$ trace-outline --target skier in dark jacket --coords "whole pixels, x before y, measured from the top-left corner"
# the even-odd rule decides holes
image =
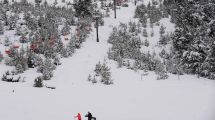
[[[96,118],[92,116],[93,115],[89,112],[84,116],[89,118],[87,119],[90,120],[96,120]]]

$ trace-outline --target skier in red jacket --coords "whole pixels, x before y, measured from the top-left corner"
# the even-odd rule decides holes
[[[77,118],[79,119],[77,120],[81,120],[81,114],[79,112],[77,116],[74,117]]]

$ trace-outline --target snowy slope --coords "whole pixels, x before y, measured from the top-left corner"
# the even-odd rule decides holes
[[[55,90],[44,88],[36,88],[32,87],[34,78],[38,76],[34,69],[29,70],[21,75],[26,76],[26,82],[16,83],[13,84],[0,81],[0,120],[73,120],[75,115],[79,112],[85,115],[87,111],[91,111],[93,115],[97,117],[97,120],[215,120],[215,81],[204,79],[199,79],[195,76],[185,75],[178,77],[172,74],[167,80],[157,81],[156,76],[153,72],[149,72],[147,76],[143,76],[141,71],[136,72],[123,68],[119,69],[114,61],[107,60],[107,64],[111,67],[112,77],[114,80],[114,84],[110,86],[106,86],[101,84],[92,84],[87,81],[87,76],[93,71],[95,64],[107,58],[107,52],[110,46],[106,43],[113,26],[118,26],[120,21],[126,23],[133,19],[135,6],[131,3],[130,3],[128,8],[122,8],[117,11],[117,19],[113,19],[113,11],[110,18],[105,18],[105,26],[99,27],[99,33],[100,43],[96,42],[95,28],[93,32],[84,44],[82,48],[77,50],[77,52],[70,58],[62,59],[62,65],[58,67],[54,74],[54,78],[46,83],[49,86],[56,86]],[[9,68],[1,64],[0,67],[0,73]],[[158,39],[155,38],[150,40],[155,44]],[[150,50],[154,48],[151,46]]]

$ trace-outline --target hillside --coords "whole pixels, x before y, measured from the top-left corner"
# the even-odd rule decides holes
[[[99,42],[96,42],[96,29],[92,21],[92,31],[89,32],[84,42],[80,44],[80,48],[76,48],[74,53],[70,56],[66,57],[60,57],[61,65],[57,65],[50,80],[43,80],[44,87],[40,88],[33,87],[35,78],[44,74],[37,71],[39,66],[33,68],[29,68],[13,77],[21,77],[20,82],[10,82],[0,81],[0,120],[72,120],[79,111],[84,119],[88,119],[83,116],[89,111],[99,120],[130,120],[134,119],[139,120],[215,120],[215,81],[195,75],[186,74],[180,75],[165,72],[161,71],[129,68],[129,66],[124,65],[120,66],[118,61],[110,58],[108,54],[114,45],[109,41],[115,27],[117,28],[118,32],[121,30],[120,25],[125,24],[129,24],[129,22],[138,22],[138,18],[134,18],[136,7],[133,1],[127,1],[128,7],[120,7],[117,10],[117,18],[114,20],[114,11],[110,8],[109,17],[103,17],[104,25],[99,27]],[[163,24],[165,28],[165,34],[171,34],[175,29],[175,24],[170,22],[170,15],[169,17],[160,19],[159,22],[161,24],[153,26],[154,36],[150,35],[152,29],[148,21],[145,30],[149,33],[147,37],[142,35],[143,27],[141,27],[141,32],[136,36],[143,44],[147,38],[149,44],[147,47],[143,45],[137,50],[143,53],[156,54],[151,59],[156,61],[157,59],[161,61],[162,66],[165,61],[159,54],[163,50],[170,54],[171,50],[171,42],[164,46],[159,45],[160,35],[160,28]],[[0,36],[0,50],[4,57],[0,65],[0,77],[8,70],[13,71],[16,66],[8,66],[4,64],[9,55],[4,52],[9,48],[3,44],[7,36],[12,43],[16,43],[21,46],[18,51],[23,47],[27,49],[30,43],[19,43],[20,36],[16,35],[16,30],[5,30],[4,34]],[[90,73],[93,77],[95,73],[94,69],[99,62],[103,63],[110,68],[111,78],[113,84],[107,85],[99,81],[99,77],[96,77],[97,83],[93,83],[87,79]],[[70,33],[65,36],[61,34],[59,38],[63,45],[67,46],[70,41],[65,40],[65,38],[72,39],[72,34],[76,35],[76,25],[71,25]],[[122,61],[124,62],[128,60],[132,65],[135,59],[125,57]],[[144,0],[144,2],[138,1],[137,5],[146,4],[152,0]],[[164,79],[158,79],[159,75],[163,76],[163,74],[169,76]],[[66,6],[65,3],[58,2],[57,6]],[[55,0],[47,0],[48,4],[52,5]],[[46,55],[38,54],[45,61]],[[64,27],[64,23],[58,26],[60,30]],[[45,86],[56,88],[51,90]],[[105,9],[100,11],[105,14]],[[99,7],[102,3],[98,2]],[[35,1],[28,1],[33,3]]]

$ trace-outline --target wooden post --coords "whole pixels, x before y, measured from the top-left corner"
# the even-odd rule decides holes
[[[99,42],[99,38],[98,31],[98,25],[99,27],[98,22],[98,18],[96,18],[96,26],[97,38],[97,42]]]
[[[114,17],[116,20],[116,0],[114,0],[114,9],[115,17]]]

